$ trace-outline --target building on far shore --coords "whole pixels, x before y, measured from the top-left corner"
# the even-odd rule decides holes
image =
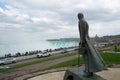
[[[96,35],[93,39],[92,37],[92,41],[94,45],[94,46],[99,47],[109,46],[120,45],[120,35],[116,35],[112,36],[114,35],[107,36],[99,37]]]
[[[91,43],[96,47],[102,47],[109,46],[120,45],[120,35],[114,35],[99,37],[96,33],[95,37],[91,38],[89,39],[91,39]],[[61,38],[59,39],[50,39],[46,40],[52,43],[53,42],[57,42],[59,45],[59,43],[61,44],[64,43],[62,44],[69,43],[67,44],[73,43],[77,44],[75,45],[79,44],[80,40],[79,38]]]

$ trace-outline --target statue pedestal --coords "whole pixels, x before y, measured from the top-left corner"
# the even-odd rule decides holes
[[[83,70],[85,69],[78,67],[74,67],[76,68],[73,68],[66,70],[66,72],[64,76],[64,80],[107,80],[103,78],[98,75],[94,74],[94,76],[88,78],[83,76],[84,74]]]

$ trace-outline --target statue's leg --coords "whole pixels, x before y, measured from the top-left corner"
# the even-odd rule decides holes
[[[86,54],[83,54],[84,63],[85,63],[84,75],[85,77],[89,77],[93,76],[93,72],[90,72],[89,69],[89,58],[88,53],[84,53]]]
[[[83,54],[83,56],[85,67],[84,72],[87,72],[88,68],[87,70],[87,63],[86,58],[86,54]]]

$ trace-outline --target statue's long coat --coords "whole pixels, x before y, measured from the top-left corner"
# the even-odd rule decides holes
[[[81,44],[84,43],[85,45],[85,51],[81,51],[84,53],[82,53],[85,63],[85,71],[88,72],[97,72],[105,69],[105,64],[100,54],[94,47],[95,46],[91,46],[93,45],[91,44],[88,32],[89,27],[87,22],[83,19],[81,20],[80,20],[78,25],[79,27],[80,34],[80,38]]]

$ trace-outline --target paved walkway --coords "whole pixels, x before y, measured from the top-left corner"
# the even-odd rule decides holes
[[[106,71],[98,72],[97,74],[102,76],[103,77],[108,80],[120,80],[120,68],[110,68]]]
[[[120,80],[120,68],[109,68],[108,70],[96,73],[107,80]],[[28,79],[29,80],[63,80],[63,77],[65,73],[65,71],[60,71],[60,72],[46,73],[48,74],[41,75]]]
[[[0,80],[14,80],[12,79],[17,80],[23,80],[23,77],[22,79],[18,79],[16,78],[20,76],[24,77],[28,77],[28,74],[30,76],[37,72],[45,69],[49,67],[50,66],[61,63],[62,62],[67,61],[72,59],[77,58],[78,55],[74,55],[74,56],[65,57],[52,60],[46,61],[44,63],[44,61],[40,63],[27,66],[20,68],[10,70],[5,72],[1,72],[0,75]]]

